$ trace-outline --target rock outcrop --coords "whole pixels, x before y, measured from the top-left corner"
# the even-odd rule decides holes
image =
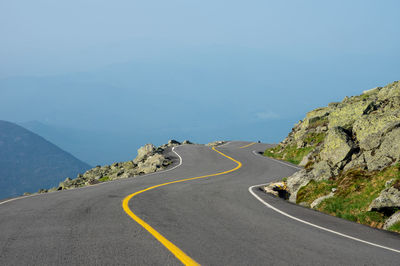
[[[215,142],[208,143],[207,146],[211,147],[218,146],[222,145],[226,143],[226,141],[213,141]]]
[[[82,174],[80,174],[74,179],[68,178],[61,182],[58,187],[48,190],[41,190],[41,193],[48,192],[52,190],[61,190],[75,188],[89,185],[93,185],[102,182],[119,179],[133,177],[140,175],[151,173],[163,170],[171,164],[172,164],[172,158],[168,157],[167,154],[168,149],[182,144],[175,140],[171,140],[166,144],[159,146],[161,147],[156,147],[152,144],[147,144],[138,149],[136,158],[130,161],[113,163],[112,165],[98,166],[89,170]],[[190,141],[185,141],[185,144],[190,144]]]
[[[398,209],[399,207],[400,209],[400,191],[398,188],[394,187],[390,187],[383,190],[376,199],[373,200],[369,207],[369,211],[379,211],[393,213],[393,211]]]
[[[291,201],[295,202],[295,196],[300,187],[305,185],[311,180],[334,179],[343,171],[359,168],[369,171],[379,171],[400,161],[400,82],[395,82],[384,87],[379,87],[366,91],[359,96],[347,97],[340,103],[331,103],[327,107],[319,108],[308,113],[303,121],[296,124],[286,139],[281,142],[277,147],[266,151],[266,155],[272,155],[276,158],[287,160],[290,156],[294,158],[297,154],[301,156],[297,160],[305,169],[288,178],[287,182]]]

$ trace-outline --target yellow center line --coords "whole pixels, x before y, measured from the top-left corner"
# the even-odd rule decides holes
[[[200,265],[175,245],[167,239],[147,223],[136,215],[129,207],[129,201],[134,197],[142,193],[159,187],[182,182],[193,180],[230,173],[237,170],[242,167],[242,163],[217,150],[214,146],[212,149],[220,154],[225,157],[235,162],[237,165],[235,168],[225,171],[213,174],[184,179],[178,180],[157,185],[144,189],[129,195],[125,197],[122,203],[122,206],[125,212],[134,220],[145,229],[162,244],[185,265]]]
[[[244,146],[238,148],[245,148],[250,146],[256,144],[256,142],[253,142]]]

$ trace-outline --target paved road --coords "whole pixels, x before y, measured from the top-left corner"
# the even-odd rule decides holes
[[[325,231],[289,218],[262,204],[247,190],[250,186],[278,179],[291,174],[296,170],[288,165],[257,155],[252,151],[263,151],[268,145],[259,143],[244,147],[250,142],[232,142],[217,149],[242,163],[242,168],[230,173],[167,185],[143,192],[129,200],[129,209],[196,262],[206,265],[400,265],[400,254]],[[174,149],[183,159],[183,164],[167,172],[106,183],[86,188],[39,195],[0,204],[0,265],[181,265],[180,261],[147,231],[130,217],[122,207],[122,202],[126,196],[158,184],[222,172],[238,167],[235,162],[202,145],[184,145]],[[274,207],[298,218],[360,239],[395,249],[400,249],[400,237],[396,234],[374,229],[326,215],[294,205],[261,193],[255,188],[255,193]]]

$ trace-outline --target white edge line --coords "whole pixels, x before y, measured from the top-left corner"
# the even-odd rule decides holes
[[[262,156],[262,157],[276,162],[287,166],[291,167],[295,169],[301,170],[304,168],[297,167],[295,166],[281,161],[270,157],[264,156],[263,156],[259,154],[258,154],[254,149],[252,153],[257,156]]]
[[[183,162],[183,160],[181,156],[175,151],[175,147],[173,147],[172,150],[179,158],[179,164],[169,169],[168,169],[161,171],[151,173],[144,175],[140,175],[134,178],[141,177],[145,177],[156,174],[161,174],[175,169],[181,166]],[[42,193],[30,195],[14,198],[4,201],[0,202],[0,205],[10,202],[26,198],[43,195],[47,195],[53,193],[60,192],[58,191],[51,191],[53,192]],[[79,189],[84,189],[97,186],[102,185],[109,183],[110,182],[104,182],[93,185],[90,185],[82,187],[71,189],[66,190],[64,191]],[[175,146],[178,147],[180,146]]]
[[[248,191],[258,200],[263,204],[269,208],[289,218],[308,225],[328,232],[344,237],[350,239],[366,244],[384,249],[398,253],[400,253],[400,250],[398,250],[388,247],[377,244],[370,242],[354,237],[345,234],[314,224],[293,216],[273,206],[266,202],[253,192],[254,187],[258,187],[269,184],[267,182],[266,184],[262,184],[256,185],[249,187]]]

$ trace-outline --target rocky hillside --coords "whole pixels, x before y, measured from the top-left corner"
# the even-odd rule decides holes
[[[171,150],[171,148],[182,144],[193,144],[187,140],[182,143],[171,139],[167,144],[157,147],[152,144],[148,144],[138,149],[136,158],[130,161],[124,162],[118,162],[111,165],[99,166],[89,170],[82,174],[80,174],[74,179],[67,178],[56,187],[49,189],[43,189],[38,192],[42,193],[51,192],[53,191],[71,189],[96,184],[102,182],[119,179],[133,177],[140,175],[151,173],[163,170],[173,163],[173,158],[167,155]]]
[[[289,201],[298,203],[340,217],[372,226],[396,231],[400,231],[400,215],[397,211],[400,206],[400,82],[395,82],[383,87],[379,87],[363,92],[360,96],[347,97],[341,102],[331,103],[327,107],[319,108],[308,113],[304,119],[294,126],[288,137],[275,147],[265,151],[265,155],[284,160],[303,166],[304,169],[285,179],[283,184],[269,186],[277,190],[284,188]]]
[[[4,121],[0,121],[0,198],[12,197],[20,195],[25,192],[33,192],[44,186],[53,186],[59,183],[59,181],[68,176],[72,176],[91,168],[89,165],[79,160],[70,154],[62,150],[38,135],[16,124]]]

